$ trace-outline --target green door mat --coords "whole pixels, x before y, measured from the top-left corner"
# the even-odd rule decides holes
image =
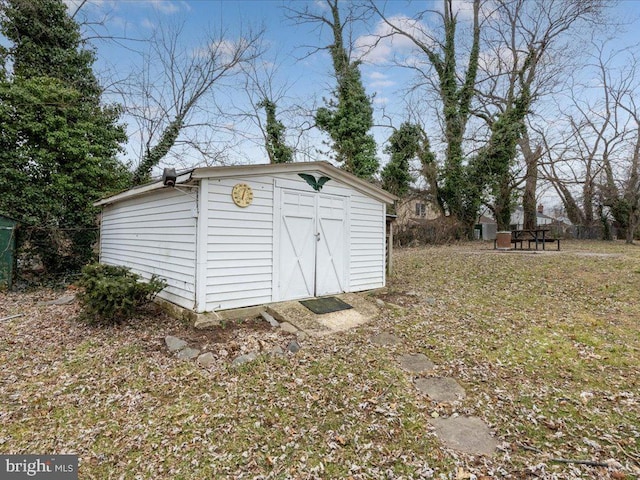
[[[335,297],[324,297],[304,301],[300,301],[301,304],[316,314],[322,314],[334,312],[353,308],[352,306]]]

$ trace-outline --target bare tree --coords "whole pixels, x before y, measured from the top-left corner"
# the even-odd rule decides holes
[[[631,55],[625,58],[626,66],[621,70],[616,67],[623,52],[611,50],[606,43],[591,42],[593,55],[584,72],[598,80],[595,84],[591,81],[587,83],[573,82],[570,94],[571,103],[564,106],[564,130],[557,124],[555,145],[550,145],[546,136],[547,159],[541,164],[544,178],[550,182],[561,199],[570,220],[577,225],[592,227],[603,221],[607,221],[603,208],[608,207],[621,226],[629,224],[632,231],[637,222],[627,214],[635,212],[635,178],[637,167],[633,166],[637,144],[638,111],[636,107],[636,99],[639,92],[637,74],[637,60]]]
[[[495,10],[488,13],[483,30],[483,45],[491,54],[485,54],[480,64],[481,72],[477,87],[480,106],[478,115],[487,122],[491,133],[487,145],[482,152],[484,171],[488,172],[488,183],[492,191],[490,206],[500,228],[508,228],[516,189],[524,183],[524,228],[534,228],[536,224],[536,210],[535,193],[537,188],[538,164],[541,154],[541,145],[531,145],[525,121],[539,98],[554,92],[560,75],[571,62],[566,61],[572,50],[571,45],[583,31],[581,27],[596,24],[603,7],[602,0],[497,0]],[[515,164],[519,145],[524,161],[524,167]]]
[[[415,47],[413,62],[403,64],[415,71],[418,78],[414,88],[438,93],[440,121],[446,149],[443,162],[439,167],[437,192],[447,212],[473,223],[482,200],[490,206],[501,228],[508,227],[515,198],[524,184],[527,226],[535,226],[538,164],[542,155],[542,145],[528,143],[533,137],[527,131],[527,119],[540,98],[556,91],[560,74],[568,63],[576,33],[598,22],[604,4],[603,0],[518,0],[474,1],[461,18],[452,0],[443,0],[441,10],[425,10],[412,17],[386,15],[377,2],[368,3],[387,28],[387,33],[371,41],[370,48],[391,37],[401,36],[411,41]],[[440,16],[442,30],[435,31],[423,21],[428,16]],[[473,114],[484,121],[484,126],[473,120]],[[464,70],[456,64],[463,59],[466,63]]]
[[[616,111],[616,121],[618,128],[616,133],[620,133],[624,145],[617,166],[614,158],[607,158],[603,165],[604,177],[600,187],[603,199],[603,204],[607,206],[620,227],[624,229],[626,243],[633,243],[635,234],[640,223],[640,79],[638,75],[639,62],[637,57],[630,52],[624,66],[614,85],[609,85],[609,101],[613,103],[613,107]]]
[[[255,59],[260,53],[262,32],[240,32],[234,40],[230,39],[228,33],[223,31],[206,35],[198,48],[189,48],[182,42],[184,25],[168,26],[161,25],[149,43],[149,50],[142,54],[141,68],[131,75],[120,91],[127,113],[137,121],[141,149],[139,162],[134,173],[134,184],[139,184],[149,179],[152,171],[176,144],[181,142],[198,148],[201,154],[210,157],[219,151],[211,142],[202,141],[202,137],[210,137],[204,130],[210,130],[220,116],[214,109],[216,102],[216,90],[229,87],[228,80],[242,74],[242,65]]]
[[[271,59],[260,57],[244,64],[242,68],[244,72],[243,99],[247,102],[240,105],[234,105],[235,116],[250,123],[252,132],[256,130],[260,134],[250,139],[266,151],[270,163],[277,163],[293,161],[294,155],[299,148],[301,137],[309,128],[307,121],[298,114],[304,110],[289,94],[296,79],[289,78],[281,79],[279,74],[282,70],[277,58]],[[282,121],[283,117],[291,127],[287,129]]]

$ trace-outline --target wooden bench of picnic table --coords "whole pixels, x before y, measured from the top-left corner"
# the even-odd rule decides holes
[[[548,238],[545,234],[551,230],[548,229],[541,228],[539,229],[533,229],[511,230],[511,242],[516,250],[519,243],[520,250],[524,249],[523,244],[526,240],[528,243],[528,249],[532,250],[532,244],[535,244],[536,251],[541,244],[543,250],[545,250],[546,243],[557,243],[557,250],[560,250],[560,239],[556,238]],[[494,241],[494,248],[496,248],[496,241]]]
[[[516,244],[516,242],[520,242],[520,248],[523,249],[523,242],[528,241],[528,248],[531,249],[533,244],[535,245],[535,249],[538,250],[538,248],[541,244],[543,250],[545,250],[546,244],[556,242],[557,244],[557,250],[560,250],[560,239],[547,237],[546,234],[551,230],[543,228],[537,228],[539,229],[534,229],[512,230],[512,243]]]

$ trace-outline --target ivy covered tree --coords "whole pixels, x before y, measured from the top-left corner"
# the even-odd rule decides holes
[[[130,180],[128,169],[117,160],[116,155],[126,138],[124,130],[118,123],[119,108],[101,104],[101,89],[92,69],[96,55],[83,42],[77,25],[69,16],[62,0],[6,0],[1,3],[0,30],[9,45],[3,50],[0,80],[0,210],[21,223],[19,246],[38,255],[48,272],[54,274],[78,269],[91,258],[93,245],[97,237],[95,200],[126,187]]]
[[[489,206],[496,220],[498,230],[510,230],[511,215],[517,201],[512,168],[516,160],[518,143],[524,134],[526,127],[524,122],[531,103],[531,97],[528,85],[523,85],[522,90],[517,97],[510,102],[504,112],[501,113],[491,125],[491,135],[487,144],[470,163],[470,169],[476,169],[477,178],[482,179],[481,183],[487,186],[493,201]]]
[[[419,22],[398,21],[398,17],[387,17],[376,2],[369,1],[370,7],[390,30],[393,35],[403,37],[414,45],[424,61],[430,67],[425,69],[426,83],[433,86],[439,98],[443,129],[443,137],[446,144],[444,163],[437,173],[432,171],[432,177],[429,181],[435,189],[432,193],[443,211],[460,221],[470,236],[481,202],[482,186],[478,184],[472,170],[468,166],[464,148],[465,131],[472,115],[471,106],[475,93],[480,50],[480,0],[473,0],[472,7],[473,13],[469,51],[462,52],[458,44],[460,29],[458,18],[453,0],[442,0],[443,11],[438,13],[441,19],[444,38],[437,38],[431,32],[414,28]],[[467,60],[464,68],[459,65],[461,59]],[[417,19],[421,18],[426,12],[421,12]]]
[[[379,162],[376,156],[376,142],[369,132],[373,125],[373,111],[371,98],[366,94],[359,69],[360,62],[350,60],[343,33],[346,25],[341,20],[338,0],[325,0],[331,16],[318,15],[308,11],[296,12],[298,21],[320,22],[330,27],[333,35],[333,42],[328,48],[332,59],[337,85],[327,106],[319,108],[316,113],[316,125],[330,136],[335,154],[335,160],[342,164],[345,170],[361,178],[370,179],[378,170]],[[348,18],[353,21],[352,14]]]
[[[276,115],[276,103],[270,100],[265,97],[257,106],[265,109],[266,115],[266,149],[269,157],[270,163],[287,163],[293,161],[293,149],[285,144],[285,128],[281,121],[277,120]]]
[[[410,173],[410,161],[418,156],[423,146],[423,132],[419,125],[413,124],[405,121],[398,129],[393,132],[389,139],[389,145],[385,148],[385,152],[390,156],[389,162],[386,164],[381,173],[383,184],[383,188],[396,195],[401,196],[408,192],[410,184],[413,179]]]

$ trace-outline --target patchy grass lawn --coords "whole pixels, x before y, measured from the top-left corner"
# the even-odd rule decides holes
[[[208,370],[172,358],[162,346],[164,335],[184,332],[184,325],[156,311],[118,328],[90,327],[76,320],[77,306],[39,306],[37,302],[60,295],[46,290],[26,294],[0,293],[0,317],[23,312],[26,316],[0,323],[0,453],[74,453],[80,455],[80,478],[368,478],[549,478],[636,478],[640,472],[640,248],[617,243],[564,243],[563,251],[541,254],[497,253],[478,243],[447,247],[406,249],[398,251],[387,291],[376,295],[389,303],[369,325],[347,333],[302,342],[302,351],[282,357],[267,356],[238,368],[229,367],[231,356]],[[430,415],[478,415],[489,424],[501,443],[492,459],[464,455],[442,447],[428,423]],[[416,392],[412,377],[398,368],[394,358],[401,353],[424,353],[437,364],[436,375],[455,377],[466,389],[467,399],[455,404],[436,404]],[[243,352],[243,341],[254,347],[268,331],[227,325],[223,337],[235,341],[232,351]],[[370,336],[383,330],[397,334],[404,344],[379,348],[369,343]],[[609,462],[610,468],[559,462],[552,459]]]

